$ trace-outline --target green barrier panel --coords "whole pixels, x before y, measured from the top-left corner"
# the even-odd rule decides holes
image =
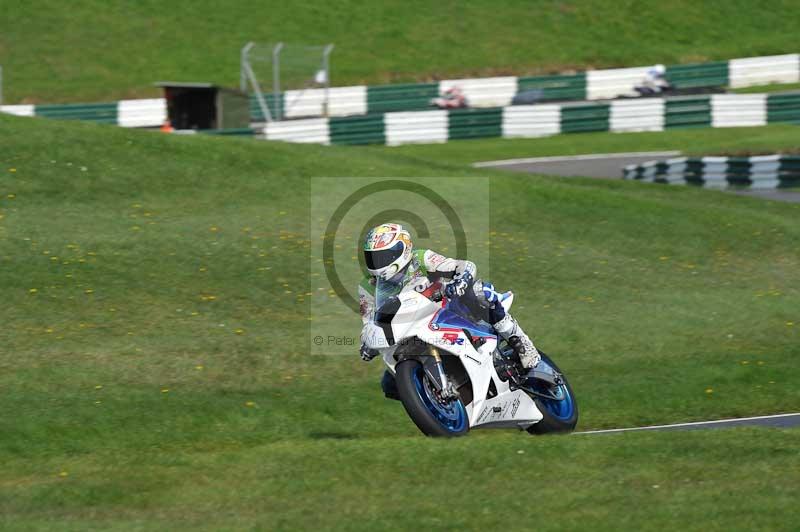
[[[542,90],[541,101],[566,100],[582,100],[586,99],[586,73],[582,72],[574,75],[562,75],[523,77],[518,78],[518,93],[535,90]]]
[[[448,113],[448,139],[455,139],[474,138],[489,137],[497,137],[502,136],[502,127],[503,113],[502,108],[486,108],[484,109],[462,109],[450,110]]]
[[[800,93],[788,93],[786,94],[770,94],[767,98],[767,119],[768,123],[777,122],[789,122],[800,123]]]
[[[704,164],[701,158],[691,158],[686,160],[685,179],[688,185],[702,186],[704,182]]]
[[[729,82],[729,69],[727,61],[710,62],[710,63],[667,66],[665,77],[677,88],[687,88],[727,86]]]
[[[561,111],[561,131],[564,133],[574,132],[605,131],[609,131],[609,121],[610,109],[608,104],[597,103],[595,104],[563,105]]]
[[[711,102],[709,96],[702,96],[698,97],[679,97],[666,99],[665,110],[665,128],[688,127],[707,127],[711,125]]]
[[[256,135],[256,130],[249,128],[232,128],[230,129],[218,129],[198,130],[199,133],[212,135],[223,136],[247,136],[252,137]]]
[[[264,100],[274,120],[278,116],[276,104],[281,106],[280,108],[283,113],[283,95],[277,98],[272,94],[264,94]],[[264,122],[266,120],[256,97],[250,95],[249,104],[251,120],[255,122]]]
[[[367,86],[367,113],[379,113],[395,111],[422,110],[430,108],[430,99],[438,97],[438,83],[424,83],[420,84],[403,84],[376,86]]]
[[[79,104],[47,105],[39,105],[35,106],[35,115],[49,118],[73,120],[83,120],[109,124],[117,124],[117,103],[100,103],[96,104]]]
[[[780,164],[780,170],[788,172],[800,173],[800,156],[794,155],[785,155],[781,157]]]
[[[728,157],[726,175],[727,180],[730,185],[748,187],[753,183],[750,177],[751,164],[749,158],[743,157]]]
[[[790,155],[786,155],[781,157],[779,169],[779,188],[796,187],[800,187],[800,156]]]
[[[385,129],[383,115],[363,115],[365,116],[345,117],[334,117],[329,119],[329,124],[330,140],[332,144],[385,144]]]

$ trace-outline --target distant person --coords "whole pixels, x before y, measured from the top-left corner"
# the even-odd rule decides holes
[[[671,83],[666,78],[666,67],[662,64],[658,64],[649,69],[645,77],[639,86],[633,88],[641,96],[652,96],[662,94],[669,91],[673,88]]]
[[[461,88],[457,86],[453,86],[447,90],[439,97],[431,100],[431,104],[441,109],[467,108],[468,104],[467,100]]]

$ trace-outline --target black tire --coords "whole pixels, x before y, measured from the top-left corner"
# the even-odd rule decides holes
[[[527,429],[529,433],[539,435],[543,434],[572,432],[575,428],[577,424],[579,415],[578,410],[578,405],[571,387],[566,377],[552,360],[552,359],[541,352],[542,360],[562,375],[564,386],[571,399],[573,408],[572,415],[565,418],[561,418],[556,416],[551,413],[545,400],[539,396],[530,395],[543,415],[542,420]]]
[[[400,399],[408,415],[417,426],[426,436],[439,437],[452,437],[464,435],[469,431],[469,420],[467,419],[460,430],[451,430],[444,426],[432,413],[426,405],[418,392],[415,377],[422,368],[421,362],[410,359],[401,362],[395,367],[397,388]]]

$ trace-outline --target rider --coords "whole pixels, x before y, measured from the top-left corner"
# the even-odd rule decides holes
[[[413,249],[410,234],[400,224],[386,223],[373,228],[366,236],[363,250],[367,269],[370,275],[364,278],[359,286],[360,312],[364,326],[361,337],[361,358],[365,361],[371,360],[379,353],[369,335],[374,328],[369,327],[375,307],[375,286],[377,278],[411,287],[429,297],[433,296],[434,283],[438,281],[447,297],[459,296],[464,304],[478,317],[493,325],[494,329],[513,347],[525,368],[534,368],[541,358],[538,351],[514,318],[502,307],[498,294],[490,283],[475,279],[476,267],[472,261],[447,258],[428,249]]]
[[[671,84],[666,78],[666,70],[665,66],[661,64],[657,64],[648,70],[645,77],[639,86],[635,87],[635,89],[640,95],[645,96],[660,94],[665,92],[672,88]]]

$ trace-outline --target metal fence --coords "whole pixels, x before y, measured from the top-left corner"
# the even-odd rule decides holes
[[[314,46],[289,44],[280,42],[268,44],[249,42],[242,48],[240,56],[240,87],[242,91],[253,93],[262,118],[267,122],[305,114],[309,101],[319,108],[319,115],[328,116],[330,80],[330,55],[333,49],[332,44]],[[272,93],[266,93],[264,88],[271,89]]]

